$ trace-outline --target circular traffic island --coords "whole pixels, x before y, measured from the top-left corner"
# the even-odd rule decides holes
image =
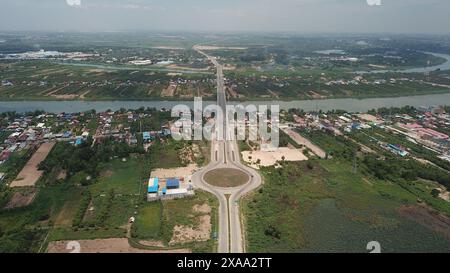
[[[204,175],[204,179],[206,183],[216,187],[228,188],[232,188],[242,186],[250,181],[250,177],[244,172],[238,169],[228,168],[222,168],[220,169],[216,169],[208,172]]]

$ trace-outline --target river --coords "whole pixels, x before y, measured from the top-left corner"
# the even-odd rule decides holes
[[[413,68],[401,70],[382,70],[362,71],[358,71],[354,73],[361,74],[368,74],[387,73],[391,73],[389,72],[396,73],[427,73],[432,72],[438,70],[450,70],[450,55],[448,54],[444,54],[428,52],[424,52],[447,60],[445,63],[438,65],[434,66],[424,67]]]
[[[350,112],[365,112],[374,108],[389,107],[402,107],[407,105],[417,107],[424,106],[426,107],[438,105],[450,105],[450,93],[448,94],[441,94],[414,96],[387,98],[354,99],[348,98],[338,99],[291,101],[287,102],[283,101],[253,101],[243,103],[246,105],[250,104],[259,105],[279,105],[281,109],[290,109],[295,108],[307,111],[321,110],[325,111],[334,110],[344,110]],[[109,110],[117,110],[121,108],[130,109],[137,109],[141,107],[149,107],[159,109],[170,109],[174,106],[180,104],[184,104],[192,107],[193,102],[171,101],[0,101],[0,112],[11,111],[22,112],[38,110],[43,110],[48,112],[57,113],[65,112],[70,113],[87,111],[94,109],[99,112]],[[210,104],[214,104],[214,102],[203,102],[204,106]],[[237,102],[230,102],[230,104],[241,104]]]

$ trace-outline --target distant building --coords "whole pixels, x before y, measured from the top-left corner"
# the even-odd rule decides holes
[[[150,132],[144,132],[143,135],[143,141],[146,143],[150,142],[152,139],[151,134],[150,136]]]

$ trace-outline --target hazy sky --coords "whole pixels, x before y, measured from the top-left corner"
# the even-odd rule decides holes
[[[385,32],[408,33],[450,33],[450,0],[0,0],[0,30],[7,31],[21,30],[82,31],[147,30],[231,31],[265,31],[274,32],[278,31],[306,33],[315,32]],[[367,3],[381,1],[381,6],[367,4]]]

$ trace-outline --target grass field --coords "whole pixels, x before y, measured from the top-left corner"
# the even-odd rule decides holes
[[[355,174],[351,173],[351,163],[334,159],[284,164],[283,169],[263,168],[262,172],[266,182],[260,190],[244,201],[244,212],[246,216],[248,247],[249,252],[366,252],[366,246],[369,241],[379,241],[384,252],[421,252],[425,251],[440,252],[450,252],[450,242],[442,233],[419,224],[404,217],[397,211],[405,205],[418,206],[416,195],[396,184],[375,179],[359,173]]]
[[[131,195],[138,194],[141,180],[142,169],[142,165],[139,158],[131,158],[124,162],[119,159],[106,163],[103,167],[103,172],[102,172],[98,182],[89,187],[93,195],[97,195],[108,192],[113,189],[116,194]]]
[[[142,239],[154,239],[158,240],[161,234],[162,215],[163,211],[162,210],[162,206],[160,202],[151,202],[153,203],[142,204],[139,210],[139,214],[137,215],[135,223],[133,225],[133,236]]]
[[[228,188],[233,187],[237,187],[246,184],[249,180],[249,176],[245,173],[237,169],[227,168],[229,169],[217,169],[210,171],[204,175],[204,178],[207,183],[214,186]]]

